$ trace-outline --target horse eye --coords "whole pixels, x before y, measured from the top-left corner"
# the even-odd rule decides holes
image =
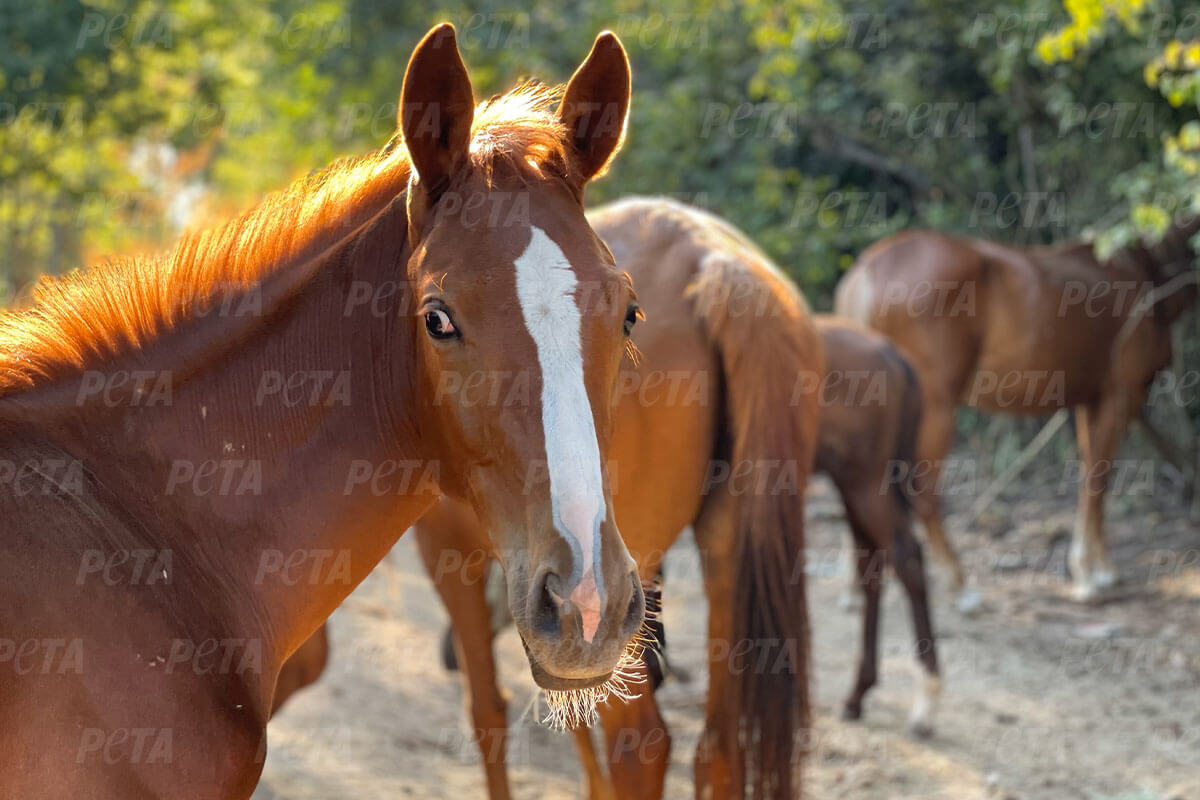
[[[630,336],[633,328],[641,315],[640,308],[636,303],[631,303],[628,307],[623,326],[625,336]]]
[[[430,308],[424,313],[426,331],[434,338],[440,340],[455,338],[459,335],[447,311],[441,308]]]

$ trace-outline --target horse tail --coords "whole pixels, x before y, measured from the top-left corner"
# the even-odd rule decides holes
[[[804,573],[804,491],[815,453],[818,413],[815,386],[824,375],[823,350],[806,303],[796,288],[764,259],[710,251],[701,260],[700,270],[689,289],[697,315],[720,359],[729,472],[738,484],[725,486],[734,504],[734,537],[731,557],[736,559],[733,594],[730,692],[745,783],[752,798],[791,798],[799,795],[801,761],[807,748],[810,714],[808,675],[809,628]]]
[[[917,439],[923,412],[920,380],[911,363],[890,343],[885,346],[884,354],[887,360],[902,373],[904,381],[898,420],[899,426],[893,460],[893,469],[889,470],[893,491],[901,508],[907,513],[913,508],[912,477],[916,462]]]

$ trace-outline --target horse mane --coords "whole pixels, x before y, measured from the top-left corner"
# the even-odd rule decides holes
[[[73,374],[139,349],[232,296],[246,293],[272,273],[314,257],[342,239],[407,188],[411,170],[408,153],[398,132],[384,147],[365,155],[341,159],[268,196],[259,205],[215,227],[187,232],[164,255],[111,260],[57,277],[41,277],[26,308],[0,313],[0,397]],[[474,117],[470,151],[471,165],[489,176],[497,162],[504,161],[526,168],[565,162],[569,139],[554,110],[562,91],[532,81],[478,104]]]

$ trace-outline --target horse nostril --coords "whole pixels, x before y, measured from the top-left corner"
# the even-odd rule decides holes
[[[536,632],[549,637],[555,637],[559,635],[560,629],[560,617],[562,601],[561,597],[557,592],[561,587],[561,580],[555,573],[547,573],[540,582],[534,613],[533,627]]]
[[[631,635],[641,627],[646,611],[646,599],[636,570],[632,575],[632,593],[623,627],[628,635]]]

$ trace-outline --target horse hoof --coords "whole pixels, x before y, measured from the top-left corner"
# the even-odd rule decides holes
[[[842,593],[838,597],[837,604],[840,609],[846,612],[856,612],[862,610],[862,597],[860,593],[847,591]]]
[[[968,588],[963,589],[957,600],[957,607],[960,613],[967,616],[977,613],[982,608],[982,596],[975,588]]]
[[[849,721],[856,721],[861,719],[862,715],[862,710],[861,703],[856,703],[852,701],[847,701],[844,705],[842,711],[842,719]]]
[[[907,728],[909,735],[914,738],[920,740],[928,740],[932,738],[934,734],[934,729],[932,723],[925,719],[910,719]]]
[[[1071,590],[1072,599],[1080,603],[1091,603],[1098,599],[1100,592],[1099,588],[1095,582],[1091,580],[1076,581]]]
[[[1112,588],[1118,583],[1118,577],[1114,568],[1110,567],[1104,567],[1096,570],[1092,576],[1092,582],[1097,589],[1107,589]]]

